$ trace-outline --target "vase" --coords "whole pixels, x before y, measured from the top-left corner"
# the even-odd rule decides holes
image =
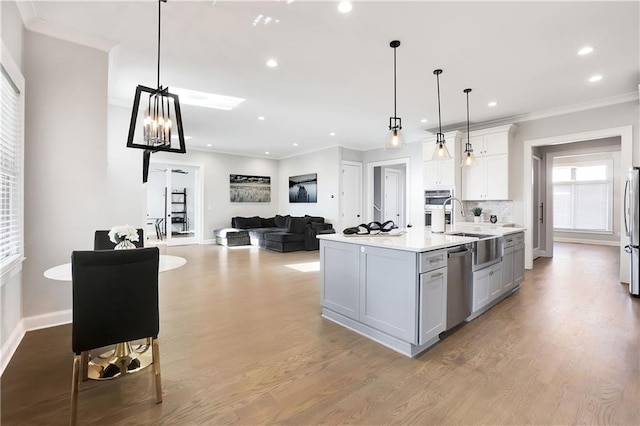
[[[116,250],[131,249],[135,249],[136,247],[132,242],[126,239],[124,239],[124,240],[117,244],[116,245],[114,248]]]
[[[481,217],[479,216],[474,216],[474,223],[480,223],[481,219]]]

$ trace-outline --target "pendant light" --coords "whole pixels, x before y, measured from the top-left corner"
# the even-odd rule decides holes
[[[463,90],[464,93],[466,93],[467,101],[467,142],[465,146],[465,149],[462,156],[462,161],[459,167],[471,166],[476,164],[476,160],[473,151],[472,145],[470,142],[470,133],[469,110],[469,94],[472,90],[471,87]]]
[[[390,42],[390,47],[392,47],[394,52],[394,116],[389,119],[389,131],[385,144],[385,149],[396,149],[404,147],[404,141],[401,132],[402,127],[401,122],[401,118],[397,117],[396,104],[396,50],[399,45],[400,47],[400,41],[395,40]]]
[[[444,136],[442,132],[441,121],[440,98],[439,75],[443,72],[441,69],[437,69],[432,72],[436,75],[437,81],[437,90],[438,106],[439,126],[439,130],[436,136],[436,147],[431,160],[443,160],[452,159],[447,148],[446,143]]]
[[[155,152],[161,151],[179,153],[186,153],[186,148],[180,107],[178,95],[170,93],[168,87],[161,86],[160,81],[161,24],[161,4],[168,0],[158,0],[157,86],[155,89],[141,85],[137,85],[134,100],[127,143],[128,148],[144,149],[143,162],[143,183],[147,181],[150,155]],[[177,146],[173,142],[172,133],[177,132]],[[143,91],[147,96],[143,100],[142,109],[140,104]],[[142,123],[142,126],[137,127],[138,117]],[[141,132],[136,132],[137,128]]]

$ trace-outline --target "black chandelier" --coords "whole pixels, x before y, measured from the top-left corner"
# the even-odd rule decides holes
[[[143,183],[147,183],[150,157],[152,153],[160,151],[178,153],[186,153],[186,148],[179,100],[178,95],[170,93],[168,87],[161,86],[160,81],[161,24],[161,4],[168,0],[158,0],[158,22],[157,73],[157,89],[141,85],[137,85],[134,100],[127,143],[127,147],[132,148],[143,149]],[[177,144],[171,143],[174,131],[177,135]],[[137,127],[138,117],[142,122],[142,126]],[[145,95],[142,106],[140,104],[143,92]],[[136,129],[142,130],[136,135]]]
[[[444,71],[441,69],[437,69],[432,72],[437,77],[437,90],[438,108],[439,126],[439,130],[436,136],[436,147],[431,160],[443,160],[452,159],[446,146],[446,142],[444,136],[442,132],[441,119],[440,90],[439,81],[439,76]]]
[[[397,117],[397,112],[396,105],[397,107],[396,94],[396,50],[400,45],[400,41],[396,40],[390,42],[390,47],[392,47],[394,52],[394,116],[389,118],[389,130],[390,132],[387,137],[385,144],[385,149],[393,149],[402,148],[404,145],[404,141],[401,132],[402,126],[400,117]]]

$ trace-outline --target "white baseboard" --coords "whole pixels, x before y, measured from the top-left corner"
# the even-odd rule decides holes
[[[60,311],[23,318],[25,331],[31,331],[60,325],[67,324],[72,322],[72,309]]]
[[[1,375],[11,359],[22,340],[26,332],[55,326],[72,323],[72,309],[67,310],[55,312],[23,318],[18,324],[13,331],[6,342],[2,346],[0,353],[0,375]]]
[[[205,239],[204,241],[203,239],[203,244],[216,244],[216,240],[214,239]]]
[[[25,334],[24,321],[25,320],[21,320],[15,328],[11,334],[8,339],[2,346],[0,353],[0,375],[3,374],[5,369],[19,345]]]
[[[580,239],[570,238],[558,237],[554,237],[553,241],[556,242],[578,243],[581,244],[602,245],[609,246],[615,246],[620,247],[620,241],[612,241],[596,240]]]

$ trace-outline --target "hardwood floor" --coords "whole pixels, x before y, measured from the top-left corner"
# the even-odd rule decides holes
[[[554,259],[537,259],[534,270],[528,271],[521,290],[484,315],[460,328],[414,360],[403,356],[320,317],[318,272],[301,272],[284,265],[317,261],[319,252],[274,253],[258,248],[229,249],[218,246],[173,247],[162,251],[189,259],[185,267],[160,274],[161,331],[160,342],[164,403],[155,405],[152,368],[109,382],[85,382],[80,386],[78,419],[80,424],[339,424],[640,424],[640,300],[629,296],[626,285],[618,284],[618,248],[558,243]],[[1,379],[1,425],[68,424],[72,358],[70,325],[28,332]]]

